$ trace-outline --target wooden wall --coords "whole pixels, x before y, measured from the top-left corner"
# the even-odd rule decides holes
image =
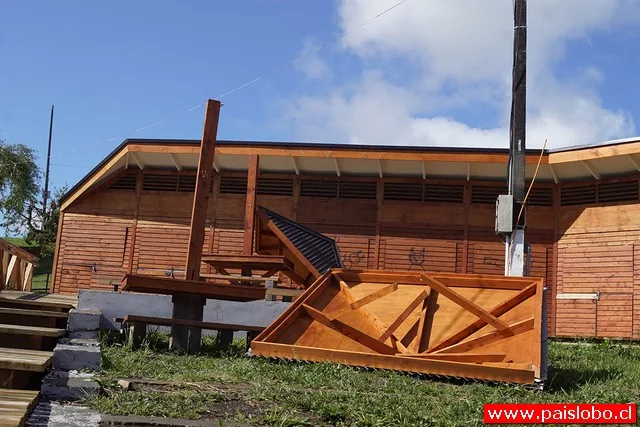
[[[368,182],[362,189],[333,190],[329,183],[339,178],[261,175],[258,181],[257,203],[336,239],[345,268],[504,274],[504,243],[493,233],[495,196],[501,191],[500,183],[415,180],[341,177],[340,182]],[[548,324],[550,335],[566,336],[640,338],[640,218],[638,201],[562,206],[559,186],[541,185],[541,190],[527,213],[527,237],[532,250],[531,276],[545,278],[547,290]],[[54,292],[75,293],[79,289],[112,289],[114,280],[129,271],[145,274],[182,276],[184,267],[188,229],[193,195],[188,186],[177,192],[144,182],[137,193],[132,185],[100,189],[79,199],[63,213],[55,273]],[[243,253],[246,174],[216,174],[214,182],[203,251],[230,254]],[[422,186],[422,200],[402,200],[384,194],[387,183],[410,196],[409,187],[433,184],[434,188],[451,187],[425,201],[427,190]],[[260,188],[261,179],[286,182],[287,194],[270,194],[269,186]],[[581,294],[599,292],[600,300],[556,299],[558,294]],[[171,173],[145,170],[145,174],[173,175]],[[318,190],[312,186],[314,180],[322,181]],[[324,196],[310,195],[317,190]]]

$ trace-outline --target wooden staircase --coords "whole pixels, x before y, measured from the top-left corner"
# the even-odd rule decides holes
[[[53,358],[53,351],[58,339],[66,334],[66,325],[69,310],[74,307],[75,299],[56,295],[37,294],[5,290],[0,293],[0,427],[19,426],[23,425],[37,401],[43,377]]]

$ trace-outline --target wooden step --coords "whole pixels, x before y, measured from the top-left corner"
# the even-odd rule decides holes
[[[19,325],[7,324],[0,324],[0,334],[5,334],[28,335],[32,336],[53,337],[60,337],[65,335],[66,331],[65,329],[57,328],[52,328],[32,326]]]
[[[0,296],[0,307],[11,308],[22,308],[29,309],[29,308],[42,310],[63,312],[67,312],[74,307],[73,305],[66,303],[53,300],[48,300],[43,298],[37,299],[29,299],[9,298]],[[5,294],[4,290],[1,294]]]
[[[25,316],[37,316],[57,318],[67,318],[69,313],[34,309],[16,308],[0,307],[0,317],[5,314]]]
[[[0,369],[21,371],[38,372],[44,372],[51,363],[53,355],[53,353],[49,351],[30,350],[0,347]]]
[[[30,413],[37,403],[39,392],[30,390],[20,390],[0,388],[0,427],[12,427],[23,426],[27,419]]]

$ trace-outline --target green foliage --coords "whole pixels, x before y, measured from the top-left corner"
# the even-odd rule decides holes
[[[7,144],[0,139],[0,209],[4,218],[4,225],[14,234],[25,227],[29,227],[35,219],[32,215],[39,195],[39,185],[40,171],[36,163],[36,155],[34,150],[22,144]]]
[[[42,256],[44,257],[53,255],[55,249],[58,225],[60,214],[60,201],[67,190],[67,186],[56,190],[53,196],[49,201],[46,214],[39,208],[35,208],[40,218],[44,217],[44,221],[42,221],[39,228],[30,227],[25,240],[28,244],[32,244],[40,247]]]
[[[437,379],[379,370],[367,370],[327,363],[303,363],[241,357],[241,342],[235,344],[236,351],[225,353],[218,350],[206,339],[203,353],[195,355],[180,355],[167,351],[167,337],[155,335],[143,350],[133,351],[117,341],[103,342],[103,370],[100,374],[107,391],[107,396],[87,403],[106,412],[121,413],[130,410],[116,404],[127,397],[141,406],[131,404],[130,408],[144,407],[144,415],[172,414],[192,418],[200,417],[233,418],[237,422],[266,425],[409,426],[481,426],[483,403],[576,403],[587,402],[610,403],[636,402],[640,393],[640,346],[607,342],[595,345],[551,342],[549,347],[551,368],[545,390],[540,392],[523,386]],[[135,394],[118,390],[114,383],[117,378],[141,378],[166,381],[175,386],[165,388],[161,395]],[[172,402],[164,409],[164,402],[178,400],[182,397],[195,399],[195,409],[182,410]],[[211,399],[187,394],[196,390],[205,394],[212,393]]]
[[[58,225],[60,200],[66,191],[66,187],[56,190],[53,196],[49,199],[46,212],[43,208],[41,198],[42,194],[39,182],[42,175],[36,161],[36,154],[33,149],[22,144],[8,144],[0,139],[0,210],[3,220],[2,226],[6,228],[9,233],[15,235],[26,235],[25,241],[28,245],[40,247],[42,257],[51,256],[54,252]]]

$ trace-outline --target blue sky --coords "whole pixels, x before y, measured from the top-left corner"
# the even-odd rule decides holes
[[[314,1],[280,0],[112,2],[38,2],[0,1],[0,138],[10,143],[23,143],[36,148],[44,165],[50,104],[56,104],[52,175],[54,185],[73,184],[126,137],[200,138],[204,111],[201,107],[138,133],[133,131],[166,118],[233,89],[279,66],[278,72],[225,97],[219,132],[220,139],[290,140],[417,145],[505,146],[512,29],[510,0],[487,0],[482,3],[469,0],[409,0],[363,27],[358,27],[399,0],[336,0]],[[541,0],[530,3],[530,146],[540,146],[547,137],[553,147],[636,135],[640,89],[636,77],[640,62],[638,0]],[[327,47],[288,66],[280,66],[327,41]],[[333,43],[329,42],[347,30],[350,35]]]

